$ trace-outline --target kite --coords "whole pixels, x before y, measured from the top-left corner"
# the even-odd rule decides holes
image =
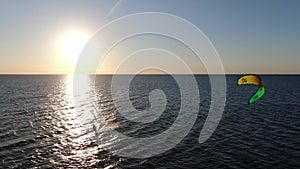
[[[252,95],[248,101],[248,104],[251,104],[255,102],[261,98],[262,98],[265,92],[265,89],[262,82],[261,78],[259,76],[252,74],[249,74],[241,76],[238,80],[238,84],[239,86],[242,85],[254,85],[259,86],[259,87],[256,92]]]

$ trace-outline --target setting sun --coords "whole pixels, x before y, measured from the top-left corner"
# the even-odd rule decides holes
[[[66,64],[67,65],[73,69],[79,56],[83,48],[87,42],[89,38],[88,34],[83,32],[77,32],[73,31],[68,33],[63,36],[61,41],[60,48],[61,57]]]

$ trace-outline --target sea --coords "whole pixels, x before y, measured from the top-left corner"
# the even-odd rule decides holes
[[[83,96],[75,96],[73,92],[74,83],[72,75],[0,75],[0,168],[143,168],[264,168],[300,168],[300,75],[260,75],[265,87],[265,95],[259,100],[253,104],[248,105],[248,100],[257,89],[257,86],[237,86],[237,80],[240,75],[226,75],[226,101],[222,116],[217,127],[210,137],[203,143],[199,143],[200,132],[203,127],[211,105],[211,86],[208,75],[175,75],[179,76],[193,76],[197,82],[200,98],[199,109],[194,123],[188,133],[173,147],[165,151],[146,158],[125,156],[117,153],[119,139],[107,136],[108,130],[98,130],[100,134],[92,130],[96,128],[97,118],[101,116],[110,129],[132,138],[145,138],[154,136],[168,130],[176,120],[180,110],[181,96],[180,87],[172,75],[136,75],[130,83],[129,96],[132,105],[137,110],[148,110],[151,105],[149,94],[155,89],[159,89],[164,92],[167,102],[163,112],[155,121],[147,123],[134,122],[124,117],[118,112],[111,94],[111,85],[112,75],[85,76],[82,82]],[[86,113],[92,113],[87,103],[93,100],[96,111],[93,112],[95,119],[82,121],[80,117]],[[74,97],[80,97],[82,101],[75,105]],[[153,145],[144,145],[143,149],[151,149]],[[162,141],[162,145],[168,142],[168,138]],[[127,146],[136,146],[129,143]],[[184,90],[189,90],[187,85]]]

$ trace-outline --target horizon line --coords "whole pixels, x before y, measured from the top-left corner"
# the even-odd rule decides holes
[[[300,73],[254,73],[250,72],[248,73],[234,73],[216,74],[198,73],[191,74],[175,73],[170,74],[162,73],[147,73],[139,74],[123,73],[119,74],[105,73],[87,74],[81,73],[76,75],[104,75],[108,76],[117,75],[239,75],[250,74],[267,75],[300,75]],[[68,73],[0,73],[0,76],[7,75],[74,75],[76,74]]]

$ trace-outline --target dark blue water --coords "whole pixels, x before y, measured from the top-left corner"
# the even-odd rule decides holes
[[[300,76],[293,76],[265,75],[261,76],[266,88],[266,93],[264,97],[253,105],[247,105],[248,98],[256,91],[256,86],[236,86],[237,75],[227,76],[227,99],[224,113],[218,127],[211,137],[203,144],[198,144],[198,138],[208,112],[210,104],[210,84],[207,76],[196,76],[199,88],[201,102],[197,120],[189,134],[178,144],[172,149],[156,156],[145,159],[132,159],[118,156],[95,142],[86,129],[77,119],[81,112],[76,109],[72,100],[72,76],[37,76],[1,75],[0,80],[0,168],[31,168],[35,167],[42,168],[114,168],[300,168],[300,87]],[[164,91],[168,100],[165,111],[158,120],[145,124],[131,122],[119,114],[116,110],[110,94],[110,86],[111,76],[98,76],[92,85],[82,87],[91,88],[91,92],[84,95],[95,99],[105,118],[114,129],[132,137],[146,137],[158,134],[169,128],[176,119],[180,106],[180,96],[179,87],[171,76],[145,75],[135,77],[131,83],[130,92],[130,98],[134,107],[139,110],[145,110],[151,105],[148,99],[149,93],[154,89],[160,89]],[[113,147],[116,140],[111,140],[105,147]],[[87,109],[83,100],[82,104],[83,112]]]

